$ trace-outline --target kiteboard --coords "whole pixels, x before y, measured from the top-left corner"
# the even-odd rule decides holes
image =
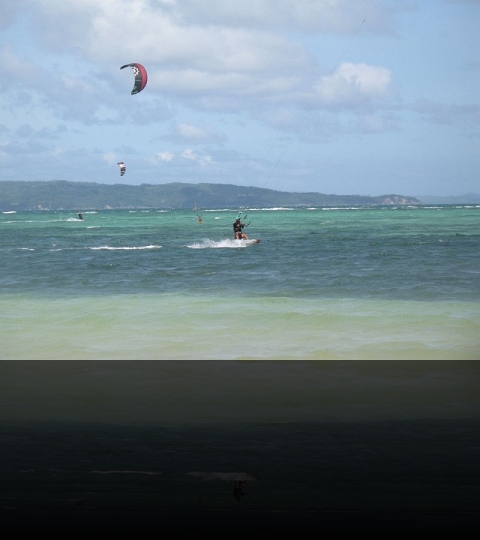
[[[260,239],[251,239],[247,240],[240,240],[240,241],[245,243],[248,246],[261,243],[260,242]]]

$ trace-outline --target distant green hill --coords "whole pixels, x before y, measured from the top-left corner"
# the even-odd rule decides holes
[[[347,205],[416,205],[422,203],[417,198],[391,194],[380,196],[343,195],[329,195],[315,192],[309,193],[283,192],[269,189],[222,184],[202,183],[198,184],[180,183],[171,183],[159,185],[146,184],[138,185],[116,184],[112,185],[106,184],[56,180],[52,181],[0,181],[0,211],[25,210],[73,210],[151,208],[166,209],[217,208],[273,207],[282,206],[324,206]]]

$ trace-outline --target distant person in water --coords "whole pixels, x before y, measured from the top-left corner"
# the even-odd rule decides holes
[[[199,215],[198,217],[198,221],[201,225],[203,223],[203,219],[201,215]]]
[[[81,212],[78,214],[78,218],[81,220],[83,220],[83,214]]]
[[[237,218],[233,224],[234,235],[235,239],[243,239],[248,240],[249,238],[244,232],[243,234],[243,229],[246,225],[242,222],[241,218]]]
[[[238,502],[240,502],[245,496],[246,495],[243,489],[243,487],[247,485],[249,481],[235,481],[234,484],[233,495]]]

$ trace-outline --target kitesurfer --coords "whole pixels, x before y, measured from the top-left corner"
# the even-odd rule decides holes
[[[249,240],[248,236],[244,233],[242,229],[246,226],[242,221],[241,218],[237,218],[233,224],[234,235],[235,239],[242,239]]]
[[[78,213],[78,218],[81,220],[83,220],[83,215],[80,211],[80,213]]]

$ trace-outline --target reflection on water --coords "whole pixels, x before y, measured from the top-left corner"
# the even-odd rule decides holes
[[[245,497],[250,495],[245,493],[245,489],[249,482],[259,480],[259,477],[243,472],[189,472],[188,475],[201,478],[206,481],[217,479],[228,482],[233,482],[233,497],[239,502],[243,501],[246,505]],[[202,496],[199,497],[199,502],[203,502]]]
[[[114,514],[126,519],[128,512],[174,513],[206,520],[214,513],[219,520],[240,512],[243,518],[272,514],[280,524],[283,516],[301,512],[305,516],[350,513],[454,515],[478,516],[480,428],[477,363],[328,362],[324,363],[169,363],[103,362],[69,363],[20,362],[0,364],[0,518],[7,512],[34,515],[53,513],[73,518],[71,512]]]
[[[0,489],[2,507],[67,509],[82,500],[85,507],[112,510],[197,509],[269,511],[347,511],[478,512],[480,421],[476,420],[414,420],[390,422],[348,422],[279,424],[164,427],[92,426],[49,424],[26,427],[2,427],[0,452],[2,481]]]

